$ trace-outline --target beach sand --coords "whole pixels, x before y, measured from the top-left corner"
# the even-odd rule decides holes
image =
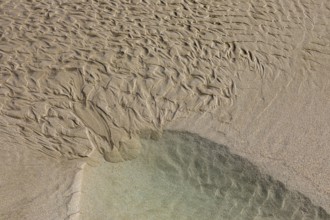
[[[137,159],[121,163],[112,164],[108,163],[103,163],[96,166],[87,166],[84,172],[81,202],[81,219],[195,219],[233,219],[238,220],[259,219],[329,219],[330,215],[326,213],[324,209],[314,206],[309,199],[298,192],[287,190],[284,184],[275,180],[271,177],[263,174],[253,165],[241,157],[231,154],[226,147],[188,133],[174,131],[170,132],[166,131],[159,140],[142,139],[142,148],[141,153]]]
[[[288,196],[295,193],[308,202],[309,209],[330,211],[330,73],[330,2],[326,0],[301,0],[285,1],[265,0],[195,1],[177,0],[166,1],[134,0],[49,0],[41,1],[5,0],[0,2],[0,138],[2,153],[0,157],[0,219],[93,219],[93,215],[110,216],[120,219],[143,219],[144,213],[140,217],[129,215],[147,209],[131,203],[129,207],[122,207],[123,199],[113,204],[114,197],[106,198],[115,192],[117,197],[128,198],[135,195],[129,188],[125,196],[125,187],[131,180],[140,185],[149,184],[155,194],[169,192],[152,182],[149,175],[159,175],[157,166],[172,167],[166,159],[170,155],[163,149],[146,151],[149,145],[161,145],[172,131],[181,134],[187,132],[207,142],[191,150],[201,156],[209,153],[208,139],[214,148],[228,149],[227,157],[236,157],[254,167],[249,172],[257,171],[271,180],[265,188],[280,184]],[[182,220],[188,216],[189,208],[200,204],[193,193],[194,187],[188,187],[185,193],[189,194],[178,214]],[[184,161],[180,163],[178,174],[164,171],[164,181],[159,181],[166,189],[172,176],[175,183],[185,181]],[[211,208],[217,201],[208,200],[210,195],[195,194],[210,203],[210,215],[218,210]],[[124,184],[107,190],[111,177]],[[207,166],[215,166],[220,171],[221,160],[214,164],[204,161]],[[163,210],[165,220],[175,209]],[[143,206],[158,199],[146,194],[149,198]],[[154,165],[143,165],[143,160],[153,160]],[[90,212],[99,204],[97,213]],[[136,167],[138,175],[130,175]],[[146,192],[147,185],[142,187],[142,194]],[[96,202],[91,205],[83,198]],[[280,214],[278,218],[289,219]],[[196,175],[203,171],[196,169]],[[220,178],[213,172],[213,178]]]

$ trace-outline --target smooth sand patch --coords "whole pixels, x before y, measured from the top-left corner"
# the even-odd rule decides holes
[[[0,220],[58,220],[62,219],[75,220],[79,220],[79,206],[81,182],[82,163],[75,161],[57,160],[46,155],[40,152],[33,151],[24,147],[15,145],[7,141],[5,145],[1,144],[0,165],[0,196],[1,200],[0,205]]]

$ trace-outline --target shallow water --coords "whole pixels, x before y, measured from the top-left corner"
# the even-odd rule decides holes
[[[114,164],[106,163],[97,167],[87,168],[84,179],[81,213],[83,219],[229,219],[318,219],[330,219],[329,215],[321,208],[313,205],[309,199],[297,192],[290,191],[281,183],[266,175],[261,174],[255,166],[238,156],[229,153],[226,147],[209,141],[193,134],[176,132],[166,132],[159,140],[142,140],[143,149],[140,156],[135,160]]]

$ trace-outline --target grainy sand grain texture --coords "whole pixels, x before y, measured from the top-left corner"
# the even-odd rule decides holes
[[[142,150],[141,137],[155,139],[160,138],[164,130],[172,130],[190,132],[229,148],[233,154],[238,155],[256,165],[260,171],[285,184],[288,190],[298,191],[311,199],[312,203],[330,212],[330,40],[330,0],[230,0],[226,1],[214,0],[110,0],[0,0],[0,135],[1,147],[0,174],[0,219],[79,219],[82,181],[90,181],[83,178],[83,168],[86,162],[96,165],[104,161],[128,163],[137,160]]]

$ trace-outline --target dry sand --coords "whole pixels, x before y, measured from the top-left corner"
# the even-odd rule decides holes
[[[298,191],[311,199],[312,203],[330,212],[330,36],[330,2],[326,0],[301,0],[285,1],[281,0],[179,1],[133,0],[129,1],[65,0],[26,1],[22,0],[0,0],[0,137],[2,153],[0,157],[0,219],[79,219],[84,211],[80,206],[84,184],[89,187],[88,172],[97,179],[103,180],[102,172],[96,168],[89,172],[90,165],[102,167],[103,161],[128,163],[141,160],[138,156],[143,151],[140,138],[160,138],[164,130],[178,130],[197,134],[218,144],[227,146],[232,154],[238,155],[256,165],[260,171],[283,183],[289,190]],[[87,163],[86,174],[82,174]]]

